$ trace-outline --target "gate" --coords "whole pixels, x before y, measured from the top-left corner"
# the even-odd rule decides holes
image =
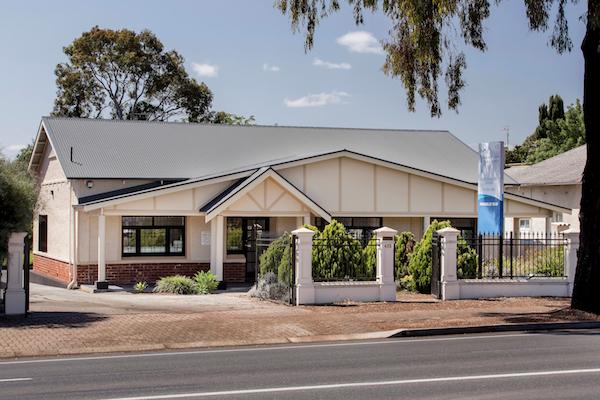
[[[431,294],[438,298],[442,298],[441,285],[441,249],[440,236],[437,232],[433,232],[431,250],[432,251],[431,258],[432,262],[431,264],[432,268],[431,281]]]
[[[287,259],[289,273],[288,282],[283,282],[289,286],[289,294],[288,298],[291,305],[295,304],[295,276],[296,238],[295,236],[291,236],[289,241],[284,241],[281,245],[281,253],[289,253],[289,257]],[[258,236],[256,239],[248,243],[253,252],[253,256],[256,263],[254,282],[257,283],[258,281],[260,270],[260,262],[261,256],[273,242],[281,238],[265,237]]]

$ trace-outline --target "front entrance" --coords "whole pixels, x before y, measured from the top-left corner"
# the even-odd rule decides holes
[[[259,266],[257,247],[257,240],[266,235],[269,230],[269,218],[242,218],[242,230],[243,228],[242,236],[245,249],[246,267],[246,282],[250,283],[254,283],[257,278]]]

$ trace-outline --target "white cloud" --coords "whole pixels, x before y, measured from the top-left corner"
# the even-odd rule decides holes
[[[267,63],[264,63],[263,66],[263,70],[266,71],[274,72],[278,72],[280,71],[280,67],[275,65],[271,65]]]
[[[318,107],[332,104],[337,104],[342,103],[343,99],[350,96],[347,92],[339,91],[333,91],[328,93],[323,92],[318,94],[310,94],[306,96],[295,99],[291,99],[285,98],[284,103],[287,107],[292,108]]]
[[[338,69],[347,70],[351,69],[351,64],[345,62],[339,63],[335,63],[327,61],[322,60],[318,58],[315,58],[313,62],[313,66],[322,67],[323,67],[327,69]]]
[[[2,149],[4,154],[10,159],[14,158],[18,154],[20,150],[26,147],[28,145],[22,144],[12,144]]]
[[[192,67],[193,69],[199,76],[204,77],[215,77],[218,75],[218,71],[219,67],[217,65],[205,64],[196,63],[192,63]]]
[[[370,32],[362,31],[353,31],[355,32],[350,32],[338,38],[337,43],[348,48],[350,52],[363,53],[383,54],[383,50],[379,42]]]

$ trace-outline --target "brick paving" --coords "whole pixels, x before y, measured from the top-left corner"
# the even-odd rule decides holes
[[[397,303],[362,304],[348,303],[330,306],[314,306],[294,307],[251,299],[244,295],[231,296],[215,295],[191,298],[181,296],[181,302],[190,302],[188,307],[173,307],[169,297],[164,298],[169,308],[153,307],[149,309],[135,305],[161,301],[160,296],[151,294],[131,297],[135,302],[124,303],[112,302],[111,294],[83,294],[79,292],[68,292],[65,298],[62,292],[51,292],[33,295],[32,316],[24,319],[0,319],[0,357],[10,357],[150,350],[212,346],[284,343],[295,339],[331,335],[345,335],[406,328],[459,326],[523,322],[543,322],[594,319],[598,317],[568,310],[568,299],[543,298],[535,299],[527,298],[490,300],[439,302],[428,296],[400,295]],[[93,301],[102,303],[112,311],[92,305]]]

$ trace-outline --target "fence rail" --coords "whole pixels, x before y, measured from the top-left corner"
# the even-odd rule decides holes
[[[341,281],[373,281],[376,277],[376,257],[377,243],[375,238],[365,242],[355,238],[339,239],[317,238],[312,241],[312,271],[313,281],[318,282]]]
[[[466,276],[463,278],[523,278],[546,277],[565,277],[564,249],[567,241],[561,234],[525,233],[515,236],[511,232],[503,236],[485,234],[469,237],[464,237],[465,244],[476,252],[477,266],[475,276]],[[460,253],[459,255],[459,269],[460,267]],[[459,253],[461,248],[459,242]]]

